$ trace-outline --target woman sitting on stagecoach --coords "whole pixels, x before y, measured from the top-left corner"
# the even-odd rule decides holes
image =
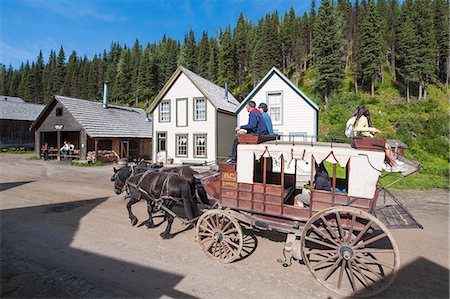
[[[374,138],[374,135],[382,132],[380,130],[372,126],[372,122],[368,108],[364,106],[359,106],[355,112],[353,116],[349,121],[353,123],[353,137],[363,137]],[[392,167],[391,171],[400,171],[404,170],[398,165],[403,163],[396,160],[392,150],[389,144],[385,142],[385,148],[386,162]]]

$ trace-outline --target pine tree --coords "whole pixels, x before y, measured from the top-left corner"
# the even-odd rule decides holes
[[[407,9],[408,1],[404,2],[402,17],[403,21],[401,24],[398,34],[398,45],[399,61],[400,73],[403,78],[404,86],[405,84],[406,98],[409,103],[410,101],[410,86],[412,82],[418,82],[418,66],[417,62],[418,48],[416,33],[414,29],[414,25],[410,13]]]
[[[138,71],[139,73],[139,67],[142,54],[142,48],[137,38],[136,38],[135,42],[131,51],[131,64],[132,82],[131,87],[132,89],[132,93],[135,98],[136,104],[137,104],[140,94],[139,96],[138,84],[139,76]]]
[[[209,43],[208,32],[204,31],[201,39],[198,46],[198,53],[197,70],[197,74],[198,74],[203,77],[209,79],[208,65],[210,53],[209,47],[210,49]]]
[[[117,65],[116,86],[116,97],[121,100],[125,100],[128,101],[132,96],[132,79],[133,71],[131,61],[131,51],[128,49],[124,49],[121,54]]]
[[[244,84],[244,80],[248,72],[249,60],[249,35],[250,25],[245,19],[241,10],[233,35],[233,43],[235,51],[236,67],[236,82],[237,86],[242,87]]]
[[[233,47],[231,41],[231,31],[229,25],[225,31],[222,37],[220,44],[218,60],[218,84],[223,87],[226,81],[230,89],[233,89],[235,86],[235,68],[234,61],[235,63]]]
[[[183,65],[190,70],[194,72],[198,71],[197,70],[197,48],[195,40],[194,33],[191,28],[189,35],[186,35],[184,41],[181,51],[178,63]]]
[[[219,51],[216,39],[210,38],[210,55],[208,63],[208,67],[209,79],[212,82],[217,83],[218,79],[218,53]]]
[[[76,96],[77,93],[76,86],[72,86],[74,77],[76,78],[77,66],[78,61],[77,54],[74,50],[69,57],[67,65],[65,80],[62,94],[64,95],[73,96],[71,97]]]
[[[361,61],[362,73],[364,78],[371,80],[371,96],[375,96],[375,82],[380,73],[380,67],[385,59],[382,38],[383,34],[382,29],[382,20],[373,0],[370,0],[366,11],[363,15],[360,28],[359,46]]]
[[[332,7],[330,5],[329,0],[323,0],[319,9],[314,31],[313,50],[315,60],[314,61],[319,76],[316,83],[316,89],[323,95],[325,102],[325,107],[328,107],[328,97],[331,91],[335,89],[340,85],[342,78],[342,72],[340,60],[340,46],[341,42],[338,38],[338,25],[336,22],[336,17]]]
[[[449,82],[449,76],[448,72],[450,68],[449,33],[450,30],[449,21],[450,23],[449,16],[450,9],[448,0],[436,0],[433,2],[434,6],[434,24],[436,37],[437,53],[436,65],[437,73],[438,78],[443,82],[446,82],[447,90]]]
[[[62,95],[67,95],[65,94],[64,93],[64,85],[66,70],[65,57],[65,53],[63,48],[61,45],[60,50],[57,59],[56,67],[56,71],[54,79],[54,88],[55,92]]]
[[[44,61],[42,51],[40,50],[35,66],[34,83],[34,99],[35,103],[42,103],[44,100],[44,90],[43,81]]]
[[[8,90],[6,87],[6,80],[7,74],[6,67],[4,64],[0,64],[0,93],[3,95],[8,95]]]
[[[419,74],[419,99],[427,97],[427,83],[430,82],[436,71],[436,44],[433,20],[433,9],[430,1],[426,0],[416,0],[413,5],[413,17],[418,45],[420,45],[417,50],[418,52],[417,58]]]
[[[263,34],[264,34],[265,21],[263,18],[259,18],[258,24],[254,30],[254,33],[251,46],[250,67],[252,82],[253,86],[256,86],[260,80],[264,75],[264,42],[264,38]]]

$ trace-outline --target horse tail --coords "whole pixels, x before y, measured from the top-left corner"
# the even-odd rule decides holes
[[[199,211],[196,203],[193,199],[191,194],[191,190],[189,184],[185,183],[186,184],[180,184],[180,194],[183,201],[183,205],[186,216],[189,220],[193,219],[194,218],[198,215],[199,215]]]

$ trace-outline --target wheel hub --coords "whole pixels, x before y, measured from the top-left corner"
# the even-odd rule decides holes
[[[220,242],[222,241],[223,237],[222,233],[218,231],[216,231],[213,236],[214,236],[215,241]]]
[[[348,260],[352,259],[354,255],[354,251],[351,247],[347,246],[343,246],[339,249],[339,253],[341,257],[348,261]]]

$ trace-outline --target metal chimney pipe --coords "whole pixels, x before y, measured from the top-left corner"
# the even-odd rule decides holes
[[[225,81],[225,88],[224,86],[225,92],[225,99],[228,99],[228,81]]]
[[[149,121],[148,113],[149,103],[148,97],[146,97],[145,108],[146,117],[146,121]]]
[[[110,82],[106,81],[104,82],[103,99],[103,108],[108,108],[108,83]]]

